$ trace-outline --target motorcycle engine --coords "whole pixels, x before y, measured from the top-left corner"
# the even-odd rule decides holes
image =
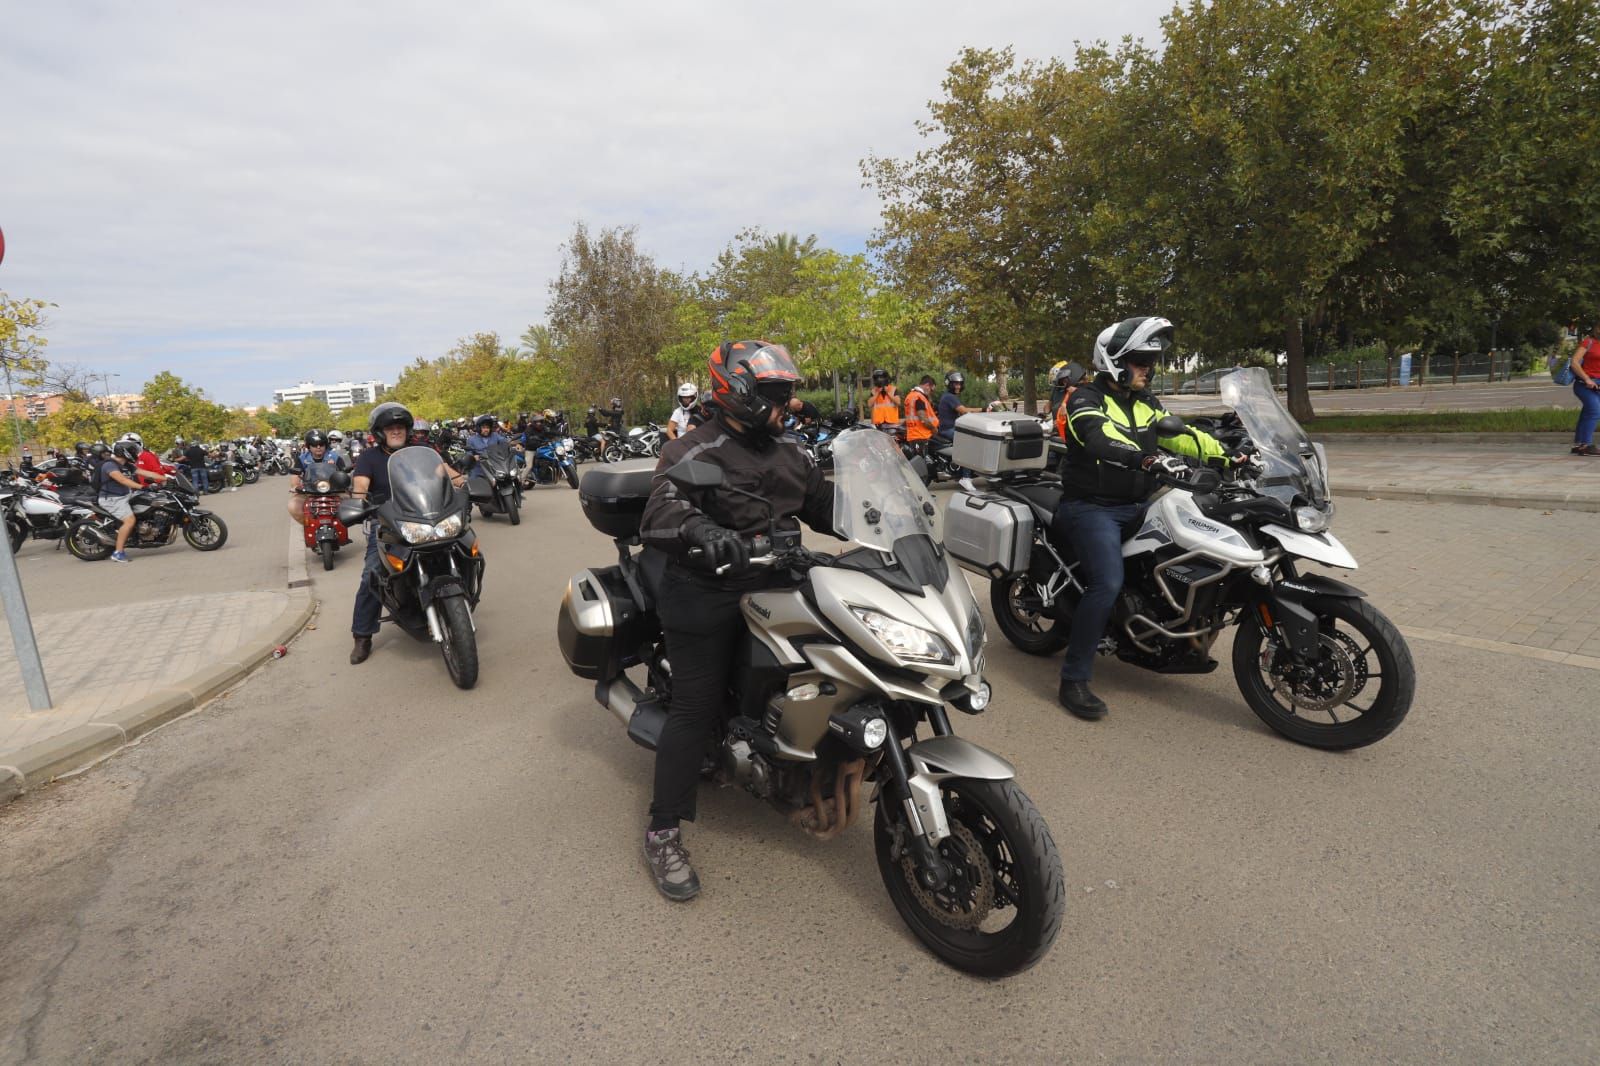
[[[170,520],[164,516],[158,514],[148,518],[140,520],[136,526],[136,533],[141,541],[150,542],[160,542],[166,538],[170,525]]]
[[[721,754],[720,775],[730,783],[746,789],[758,798],[769,799],[773,793],[773,777],[771,765],[765,757],[754,752],[747,741],[730,737],[724,743]]]

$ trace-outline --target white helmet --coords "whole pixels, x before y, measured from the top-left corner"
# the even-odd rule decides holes
[[[145,449],[142,438],[139,434],[131,431],[118,438],[119,442],[130,442],[138,446],[141,451]]]
[[[1093,362],[1096,370],[1111,376],[1121,385],[1126,386],[1131,379],[1126,363],[1129,356],[1139,355],[1145,358],[1134,360],[1159,365],[1174,345],[1174,326],[1168,319],[1152,316],[1142,316],[1127,319],[1106,328],[1098,336],[1094,347]]]
[[[698,398],[699,391],[696,385],[692,382],[685,382],[678,387],[677,392],[677,396],[680,400],[687,399],[692,401]]]
[[[343,442],[344,436],[341,431],[335,429],[329,431],[327,435],[329,441],[334,443]]]

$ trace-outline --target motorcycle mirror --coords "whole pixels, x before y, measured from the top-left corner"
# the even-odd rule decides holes
[[[1187,427],[1184,421],[1176,416],[1168,414],[1156,421],[1155,427],[1159,435],[1163,437],[1170,437],[1179,435],[1187,432]]]
[[[338,520],[347,527],[358,524],[367,518],[372,508],[365,500],[348,499],[341,502],[338,509]]]
[[[684,460],[665,471],[664,476],[673,484],[684,489],[712,489],[720,487],[724,481],[722,469],[716,465],[696,460]]]

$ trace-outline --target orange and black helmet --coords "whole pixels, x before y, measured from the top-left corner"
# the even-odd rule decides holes
[[[786,404],[793,394],[800,376],[793,361],[784,346],[758,340],[724,342],[712,352],[709,363],[712,396],[725,412],[751,429],[764,428],[774,407]]]

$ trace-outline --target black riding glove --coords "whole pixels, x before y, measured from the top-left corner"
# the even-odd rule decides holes
[[[714,574],[723,567],[727,567],[726,573],[738,573],[749,567],[750,556],[748,547],[735,532],[711,523],[698,523],[685,531],[685,539],[691,546],[701,549],[701,563]]]

